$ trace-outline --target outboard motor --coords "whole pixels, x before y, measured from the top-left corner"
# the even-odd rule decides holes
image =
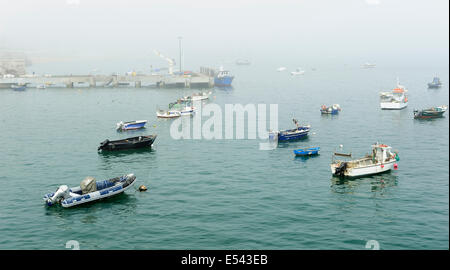
[[[52,197],[47,199],[47,201],[46,201],[48,206],[51,206],[56,203],[62,200],[63,199],[70,197],[70,191],[67,185],[63,185],[59,187]]]
[[[339,176],[343,177],[345,172],[347,168],[347,162],[342,162],[335,170],[335,174]]]

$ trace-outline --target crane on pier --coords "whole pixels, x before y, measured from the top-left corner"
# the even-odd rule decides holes
[[[169,74],[173,75],[173,68],[175,65],[176,64],[174,59],[173,59],[166,57],[159,52],[160,51],[154,50],[154,53],[158,56],[164,59],[168,62],[169,66]]]

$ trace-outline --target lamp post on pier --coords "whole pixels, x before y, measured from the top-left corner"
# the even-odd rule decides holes
[[[179,69],[181,73],[182,71],[182,37],[180,36],[178,37],[179,41],[179,63],[180,63],[179,65]]]

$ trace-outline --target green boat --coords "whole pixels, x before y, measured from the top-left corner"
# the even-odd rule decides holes
[[[448,107],[444,105],[443,106],[428,108],[430,109],[425,109],[420,111],[418,110],[414,110],[414,118],[417,119],[421,119],[438,118],[443,117],[443,115],[447,110]]]

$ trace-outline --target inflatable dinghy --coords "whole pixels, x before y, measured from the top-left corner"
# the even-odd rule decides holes
[[[132,174],[128,174],[123,176],[101,181],[97,181],[92,177],[85,178],[78,187],[74,187],[69,189],[67,185],[60,186],[54,193],[49,193],[44,196],[44,200],[49,207],[55,204],[59,204],[66,208],[98,200],[119,194],[130,188],[135,182],[136,177]]]

